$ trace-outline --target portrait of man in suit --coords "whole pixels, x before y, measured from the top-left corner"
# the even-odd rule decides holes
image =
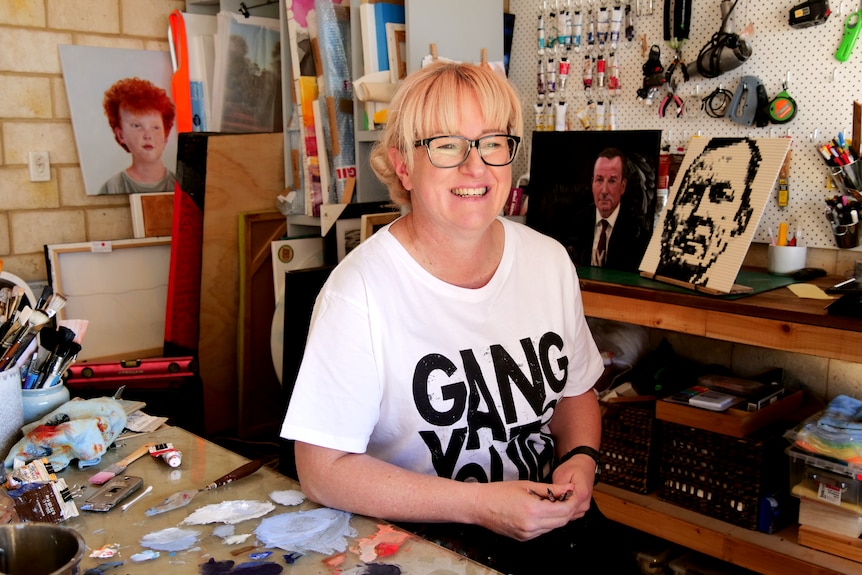
[[[640,131],[590,132],[534,132],[533,138],[526,224],[555,238],[564,245],[576,266],[589,266],[636,273],[651,236],[655,217],[656,194],[661,131]]]
[[[649,230],[641,215],[622,202],[630,175],[633,170],[627,157],[617,148],[609,147],[600,152],[594,163],[591,183],[592,203],[577,212],[573,228],[572,255],[576,264],[630,271],[637,269],[649,239]]]

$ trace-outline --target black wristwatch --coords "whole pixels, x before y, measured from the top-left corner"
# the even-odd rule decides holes
[[[594,484],[598,483],[601,473],[601,459],[599,451],[589,446],[582,445],[574,448],[561,457],[558,464],[561,465],[576,455],[581,454],[587,455],[593,459],[596,464],[594,480]]]

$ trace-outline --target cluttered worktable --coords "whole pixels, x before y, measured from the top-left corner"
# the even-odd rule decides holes
[[[275,508],[263,517],[243,520],[227,527],[238,541],[245,534],[252,534],[244,541],[229,543],[222,532],[226,527],[225,523],[182,524],[193,512],[203,507],[239,501],[272,502],[270,493],[295,494],[299,483],[264,466],[249,476],[209,491],[199,492],[187,506],[149,517],[145,512],[178,491],[199,489],[246,462],[245,458],[178,427],[163,427],[158,431],[116,441],[117,447],[106,453],[97,467],[81,470],[74,465],[59,473],[71,488],[86,486],[81,496],[75,499],[78,505],[97,489],[87,482],[91,476],[119,461],[140,446],[151,443],[170,443],[183,454],[181,466],[173,468],[159,458],[147,455],[128,465],[124,474],[144,478],[143,487],[122,503],[131,502],[149,486],[153,489],[125,510],[118,506],[107,512],[80,511],[80,515],[62,523],[75,529],[84,537],[88,548],[81,565],[81,573],[107,563],[121,561],[123,565],[103,572],[127,575],[161,573],[223,573],[201,566],[209,562],[233,561],[237,565],[263,560],[281,565],[288,574],[327,574],[351,571],[358,574],[375,572],[423,574],[456,572],[483,575],[497,572],[432,543],[393,527],[384,521],[356,515],[350,516],[349,524],[356,532],[346,537],[345,551],[326,554],[306,550],[297,558],[282,548],[261,546],[254,532],[263,521],[278,515],[322,509],[307,500],[298,505],[275,504]],[[150,551],[141,544],[142,538],[173,528],[198,532],[191,544],[179,551],[159,551],[159,557],[141,562],[132,561],[131,556]],[[303,525],[310,531],[321,524],[308,518]],[[239,518],[235,509],[222,515]],[[183,534],[177,532],[173,532],[179,546]],[[264,559],[256,554],[268,551],[273,553]],[[91,556],[98,551],[107,556],[101,558]],[[392,565],[381,572],[381,564]]]

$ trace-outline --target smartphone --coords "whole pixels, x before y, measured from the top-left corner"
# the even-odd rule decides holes
[[[90,496],[81,504],[80,509],[90,511],[106,512],[111,510],[121,502],[140,489],[143,484],[143,479],[140,477],[123,475],[115,477],[110,480]]]

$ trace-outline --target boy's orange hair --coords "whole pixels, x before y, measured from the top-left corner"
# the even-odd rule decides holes
[[[137,113],[148,112],[154,110],[161,114],[163,120],[165,135],[169,134],[173,126],[175,117],[175,110],[174,105],[165,90],[146,80],[135,77],[122,79],[113,84],[105,93],[103,103],[104,111],[113,132],[120,124],[120,108]],[[125,145],[120,142],[115,131],[115,139],[125,150],[129,151]]]

